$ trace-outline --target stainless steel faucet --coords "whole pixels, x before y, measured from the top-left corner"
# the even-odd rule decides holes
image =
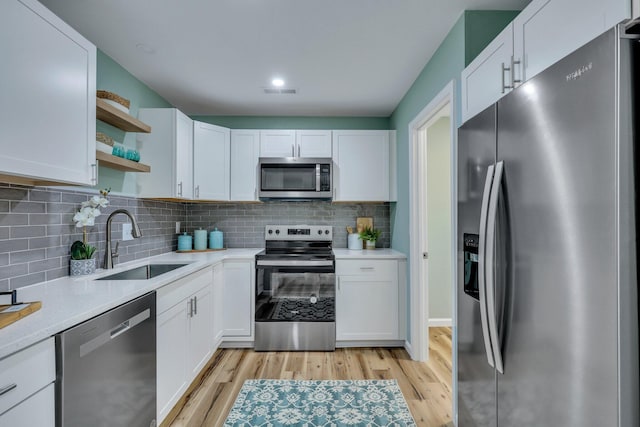
[[[124,209],[117,209],[110,214],[107,220],[106,243],[105,265],[104,268],[107,269],[113,269],[113,259],[119,257],[118,251],[119,241],[116,245],[116,250],[112,252],[111,245],[111,226],[112,220],[114,216],[121,213],[127,215],[131,221],[132,225],[132,235],[134,238],[138,238],[142,236],[142,233],[140,229],[134,216],[128,211]]]

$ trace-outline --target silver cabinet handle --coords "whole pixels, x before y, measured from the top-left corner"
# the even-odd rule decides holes
[[[254,188],[254,200],[258,200],[257,188]]]
[[[339,290],[340,292],[341,287],[340,289],[340,277],[337,277],[338,292]]]
[[[479,298],[482,332],[487,359],[488,364],[494,368],[494,365],[491,342],[489,333],[487,313],[485,281],[486,259],[486,253],[485,249],[487,234],[487,219],[489,202],[494,172],[494,165],[490,165],[487,170],[481,206],[481,214],[479,228],[478,268],[478,276]]]
[[[360,270],[373,270],[376,268],[374,267],[360,267]]]
[[[299,144],[298,146],[298,157],[300,157],[300,151],[301,153],[300,149],[301,151]]]
[[[496,232],[496,225],[498,202],[500,194],[500,188],[503,175],[504,166],[504,162],[501,161],[496,164],[488,209],[486,241],[486,252],[485,256],[486,264],[486,300],[488,324],[496,371],[504,374],[499,337],[497,326],[496,315],[495,298],[494,255]]]
[[[91,163],[92,171],[92,176],[91,181],[95,186],[97,183],[97,165],[98,164],[94,163],[92,165]]]
[[[195,194],[196,192],[195,197],[198,198],[199,198],[199,185],[197,185],[195,189]]]
[[[511,88],[514,89],[519,85],[522,83],[522,76],[520,79],[516,79],[515,76],[515,65],[521,65],[520,70],[524,69],[522,67],[521,60],[515,60],[513,56],[511,56]]]
[[[182,181],[178,183],[178,196],[182,197],[182,192],[183,194],[182,187]]]
[[[511,71],[511,68],[507,67],[506,68],[504,63],[502,63],[502,76],[501,74],[502,80],[502,91],[503,95],[505,93],[507,89],[512,89],[512,86],[506,85],[505,82],[506,81],[505,76],[505,72],[510,71]]]
[[[17,384],[14,383],[0,388],[0,396],[1,396],[16,388],[17,388]]]
[[[197,315],[197,296],[194,296],[193,301],[194,301],[193,305],[194,309],[193,311],[194,315]]]
[[[188,315],[189,317],[193,317],[193,298],[190,298],[188,303],[189,307]]]
[[[292,153],[292,157],[295,157],[295,151],[294,144],[291,145],[292,150],[291,153]]]

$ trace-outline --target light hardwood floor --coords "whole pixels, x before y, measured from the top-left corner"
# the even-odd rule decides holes
[[[245,379],[311,379],[315,380],[342,379],[396,379],[409,406],[416,423],[420,426],[437,427],[452,425],[451,354],[451,328],[430,328],[430,360],[426,363],[412,361],[404,349],[368,348],[338,349],[334,352],[257,352],[247,349],[225,349],[217,351],[199,385],[188,397],[185,405],[170,427],[182,427],[219,426],[223,424]]]

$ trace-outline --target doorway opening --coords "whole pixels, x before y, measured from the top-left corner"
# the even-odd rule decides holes
[[[411,241],[410,262],[410,341],[406,347],[414,360],[425,361],[429,359],[429,328],[452,328],[455,315],[454,285],[455,281],[455,175],[455,140],[456,134],[454,114],[454,82],[452,81],[419,113],[409,125],[410,145],[410,236]]]

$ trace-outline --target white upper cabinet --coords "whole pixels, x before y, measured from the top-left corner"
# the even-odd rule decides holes
[[[260,132],[260,157],[323,157],[327,158],[332,156],[332,134],[330,130],[264,130]]]
[[[390,180],[389,131],[364,130],[340,130],[333,132],[333,152],[334,168],[333,172],[334,190],[333,201],[390,201]]]
[[[504,31],[499,34],[461,74],[462,86],[462,121],[469,119],[496,101],[513,88],[532,77],[612,27],[623,19],[631,17],[631,0],[611,0],[604,2],[600,0],[533,0],[514,20]]]
[[[332,155],[332,134],[331,130],[296,130],[296,157],[313,158],[330,158]]]
[[[148,134],[137,134],[137,140],[139,145],[141,157],[151,166],[151,173],[138,174],[138,196],[146,198],[175,199],[193,199],[193,121],[177,109],[173,108],[141,108],[138,113],[139,119],[151,126],[152,132]]]
[[[3,181],[28,184],[66,184],[95,185],[97,179],[95,142],[96,116],[96,47],[35,0],[3,0],[0,5],[0,51],[2,62],[0,69],[1,92],[0,103],[0,176]]]
[[[230,196],[230,129],[205,123],[194,121],[193,142],[193,169],[194,199],[203,200],[228,201]]]
[[[295,157],[295,130],[262,130],[260,133],[260,157]]]
[[[516,67],[516,73],[522,81],[529,79],[581,46],[593,39],[626,18],[631,17],[631,2],[627,0],[535,0],[514,19],[514,56],[516,61],[520,61],[522,68]]]
[[[462,112],[463,120],[472,117],[500,98],[504,94],[511,89],[511,62],[513,51],[513,24],[509,24],[461,73],[462,101]]]
[[[235,201],[258,201],[257,188],[258,184],[257,177],[257,168],[260,148],[259,139],[259,131],[253,130],[231,130],[231,157],[230,200]]]

